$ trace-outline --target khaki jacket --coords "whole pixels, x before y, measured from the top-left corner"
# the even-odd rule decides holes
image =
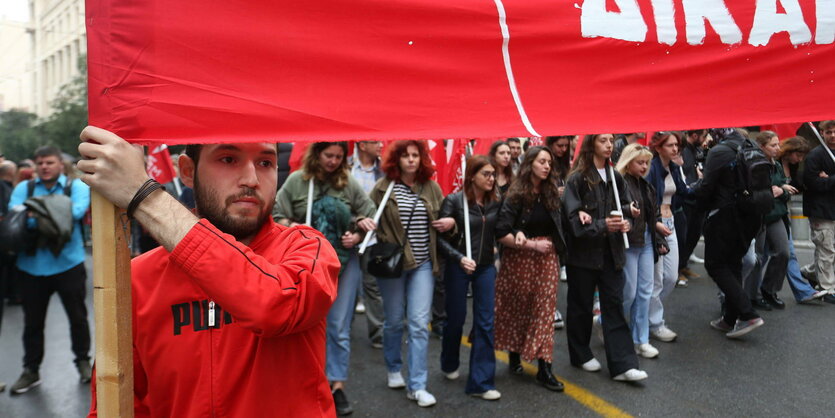
[[[382,216],[377,225],[376,234],[378,241],[398,244],[403,247],[404,257],[404,270],[410,270],[417,267],[405,233],[405,221],[400,219],[399,212],[393,191],[391,196],[384,209]],[[425,206],[430,223],[437,219],[443,198],[442,192],[439,186],[435,181],[430,180],[422,184],[415,184],[411,189],[418,194]],[[439,275],[439,266],[437,254],[437,237],[436,230],[430,226],[429,230],[430,240],[430,259],[432,263],[433,275]],[[378,207],[391,181],[388,177],[384,177],[379,180],[371,191],[370,197]]]

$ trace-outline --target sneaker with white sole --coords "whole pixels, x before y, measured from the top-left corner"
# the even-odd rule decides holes
[[[494,389],[492,389],[482,393],[472,393],[471,396],[477,397],[482,399],[491,401],[493,400],[497,400],[501,398],[501,393]]]
[[[41,384],[41,380],[37,371],[33,371],[27,368],[24,368],[23,372],[17,381],[10,387],[10,391],[12,395],[20,394],[24,393],[37,386]]]
[[[759,317],[753,319],[745,321],[741,320],[737,320],[733,329],[725,335],[729,338],[738,338],[748,333],[764,324],[764,320]]]
[[[581,368],[586,371],[591,372],[596,372],[601,370],[601,365],[597,359],[596,358],[592,358],[592,359],[582,364]]]
[[[700,258],[694,254],[690,256],[689,261],[699,264],[704,264],[704,259]]]
[[[822,291],[817,291],[811,295],[799,301],[799,303],[804,304],[821,299],[829,293],[827,290],[820,290]]]
[[[613,377],[614,380],[619,381],[634,382],[643,380],[647,378],[648,374],[644,371],[636,369],[630,369],[625,372]]]
[[[359,314],[363,314],[366,312],[366,308],[363,302],[361,301],[357,303],[355,307],[355,313]]]
[[[406,386],[403,378],[401,372],[387,372],[387,385],[389,388],[396,389],[404,388]]]
[[[560,268],[560,275],[559,277],[560,281],[565,282],[567,281],[567,276],[566,267],[564,266]]]
[[[670,342],[674,341],[677,337],[677,333],[674,332],[668,328],[664,324],[662,326],[650,332],[651,336],[662,342]]]
[[[710,325],[712,328],[722,332],[727,333],[733,330],[733,327],[728,324],[725,322],[723,317],[721,317],[715,320],[711,321],[710,320]]]
[[[436,404],[436,400],[434,396],[430,393],[425,390],[419,390],[407,393],[407,399],[413,400],[417,402],[418,406],[423,407],[427,407],[432,406]]]
[[[453,371],[448,373],[446,372],[444,372],[445,378],[449,380],[454,380],[458,379],[460,375],[458,370],[457,369]]]
[[[635,348],[636,354],[648,359],[656,358],[659,354],[658,349],[648,343],[643,344],[635,344]]]

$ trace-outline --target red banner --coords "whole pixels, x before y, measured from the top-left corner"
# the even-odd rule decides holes
[[[835,2],[831,0],[524,0],[456,0],[274,1],[256,0],[87,0],[90,122],[138,143],[230,142],[260,140],[301,141],[359,139],[472,138],[574,134],[578,132],[624,132],[770,124],[833,118],[830,93],[835,87]]]

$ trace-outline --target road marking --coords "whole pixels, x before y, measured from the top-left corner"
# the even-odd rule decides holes
[[[564,383],[565,387],[564,393],[587,408],[605,417],[631,418],[633,416],[628,413],[611,404],[587,390],[579,386],[568,381],[564,378],[560,376],[556,376]],[[526,374],[531,376],[535,376],[537,372],[537,366],[524,361],[522,361],[523,368]],[[508,356],[505,351],[495,351],[496,359],[506,364],[509,362]],[[472,348],[471,344],[467,341],[467,337],[462,337],[462,344],[469,348]]]

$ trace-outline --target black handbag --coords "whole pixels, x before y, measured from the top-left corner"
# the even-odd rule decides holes
[[[369,249],[367,269],[370,274],[378,278],[384,279],[389,278],[397,278],[402,276],[404,260],[403,248],[400,245],[393,243],[378,242]]]
[[[27,229],[28,209],[23,205],[19,205],[10,209],[0,224],[0,250],[15,253],[23,253],[32,250],[35,246],[37,238],[37,231]]]
[[[378,242],[369,249],[367,267],[367,271],[372,275],[381,279],[390,279],[402,277],[404,260],[403,248],[398,244],[394,243]],[[407,236],[408,231],[417,203],[417,199],[411,211],[405,229]]]

